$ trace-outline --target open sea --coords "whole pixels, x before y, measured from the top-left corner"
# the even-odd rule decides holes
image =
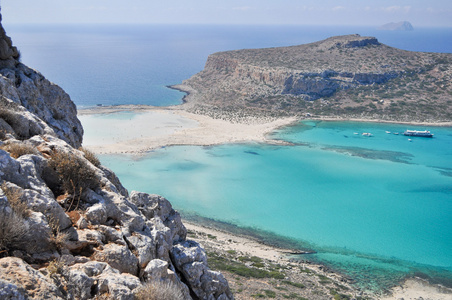
[[[436,135],[432,138],[414,138],[410,141],[400,133],[408,127],[404,125],[369,123],[302,121],[298,125],[281,129],[273,134],[274,138],[290,141],[294,146],[278,146],[258,144],[231,144],[211,147],[181,146],[162,148],[139,158],[123,155],[101,155],[101,161],[116,172],[127,189],[164,195],[187,218],[212,222],[229,230],[255,235],[269,243],[317,251],[315,254],[293,256],[294,259],[321,262],[354,278],[361,287],[376,290],[388,288],[406,277],[417,275],[452,287],[452,127],[428,127]],[[180,104],[183,94],[165,86],[179,83],[202,70],[209,54],[218,51],[247,48],[287,46],[317,41],[335,35],[358,33],[377,37],[381,43],[411,51],[452,52],[452,28],[417,28],[411,32],[378,31],[372,28],[349,27],[160,25],[120,26],[116,25],[42,26],[3,25],[22,54],[22,61],[65,89],[79,108],[98,105],[145,104],[164,106]],[[119,114],[104,117],[109,120],[124,117]],[[371,132],[373,137],[363,137],[361,132]],[[409,129],[426,129],[410,125]],[[91,128],[84,126],[88,135]]]

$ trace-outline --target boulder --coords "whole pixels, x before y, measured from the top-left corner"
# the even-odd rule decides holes
[[[17,294],[19,299],[25,295],[25,299],[65,299],[62,293],[50,278],[45,276],[40,272],[36,270],[19,258],[11,257],[6,257],[1,259],[0,260],[0,270],[1,268],[0,277],[0,285],[7,287],[6,296],[10,295]],[[0,290],[0,296],[3,292],[3,289]]]
[[[174,245],[171,251],[171,258],[176,268],[182,275],[194,293],[201,299],[233,299],[233,296],[229,288],[227,281],[221,273],[212,271],[208,267],[206,254],[203,248],[197,243],[193,241],[185,241]]]
[[[111,243],[104,246],[102,250],[96,249],[94,255],[93,253],[92,259],[97,261],[104,262],[108,263],[111,267],[116,269],[123,273],[128,273],[133,275],[137,275],[138,271],[138,264],[139,262],[136,256],[129,250],[127,246],[114,244]]]

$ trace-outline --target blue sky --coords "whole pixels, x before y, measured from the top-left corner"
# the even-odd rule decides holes
[[[409,21],[415,26],[423,27],[442,26],[452,27],[452,0],[295,0],[146,0],[79,0],[75,1],[53,0],[0,0],[4,23],[18,24],[27,23],[140,23],[233,24],[292,24],[333,25],[355,25],[378,26],[388,22]]]

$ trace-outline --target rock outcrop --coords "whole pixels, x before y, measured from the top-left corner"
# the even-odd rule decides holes
[[[355,34],[335,37],[309,44],[289,47],[258,49],[248,49],[215,53],[208,57],[204,70],[174,87],[189,93],[185,98],[187,107],[194,112],[209,114],[220,112],[240,112],[247,111],[251,114],[284,115],[314,115],[374,118],[400,121],[404,119],[415,121],[452,121],[452,109],[448,103],[452,89],[452,54],[412,52],[386,46],[373,37],[363,37]]]
[[[20,63],[18,52],[0,26],[0,239],[0,299],[134,299],[137,292],[154,282],[168,282],[185,299],[234,299],[222,274],[210,270],[207,265],[206,255],[202,247],[193,241],[187,241],[187,233],[179,215],[164,197],[127,191],[113,172],[100,164],[91,153],[81,148],[83,129],[76,115],[76,107],[62,89],[46,80],[42,75]]]

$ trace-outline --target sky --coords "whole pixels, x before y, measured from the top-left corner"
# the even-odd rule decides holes
[[[116,0],[0,0],[4,24],[102,23],[120,23],[141,24],[146,23],[157,24],[239,24],[272,25],[277,24],[310,25],[343,25],[376,26],[391,22],[408,21],[415,27],[452,27],[452,0],[294,0]]]

